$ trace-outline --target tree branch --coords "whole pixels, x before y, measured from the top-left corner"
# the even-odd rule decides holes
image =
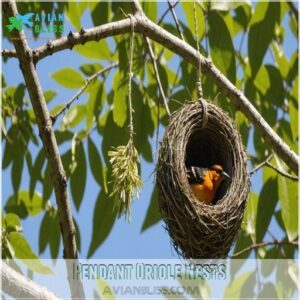
[[[116,63],[114,63],[100,70],[88,78],[87,79],[85,83],[73,97],[69,100],[66,103],[54,116],[51,116],[53,126],[58,117],[62,114],[68,109],[69,109],[73,102],[79,98],[81,94],[85,91],[89,84],[96,78],[102,74],[118,66],[120,64]]]
[[[49,113],[35,67],[33,56],[33,51],[30,49],[23,31],[14,30],[11,33],[12,40],[20,63],[20,67],[24,78],[39,130],[39,135],[42,140],[46,155],[50,168],[51,178],[55,193],[59,216],[64,248],[64,258],[69,259],[77,259],[77,252],[75,236],[75,231],[67,189],[67,180],[59,152]],[[84,294],[81,281],[72,280],[71,274],[69,282],[72,296],[84,298]],[[3,10],[7,18],[18,14],[16,4],[13,0],[7,2],[3,2]],[[72,270],[67,267],[68,271]]]
[[[163,21],[166,16],[170,10],[171,8],[169,5],[168,8],[162,15],[159,21],[158,20],[158,25],[160,25]],[[181,0],[177,0],[175,3],[171,4],[173,9],[175,8],[180,1]]]
[[[54,300],[58,299],[52,292],[48,291],[45,287],[41,287],[31,280],[22,275],[10,267],[4,262],[0,262],[0,266],[2,278],[2,290],[7,294],[17,299],[25,299],[23,298],[32,299],[45,299]]]
[[[169,9],[170,9],[175,23],[177,28],[177,30],[180,36],[180,37],[184,42],[184,37],[182,32],[180,28],[179,22],[176,14],[174,8],[173,4],[168,0]]]
[[[250,175],[252,175],[257,171],[268,163],[272,158],[274,156],[273,153],[272,154],[268,156],[266,160],[265,160],[261,163],[257,165],[254,169],[250,171]]]
[[[6,57],[10,58],[12,57],[17,58],[17,55],[15,50],[11,49],[4,49],[1,51],[1,55],[2,57]]]
[[[266,167],[267,165],[270,169],[271,168],[281,175],[289,179],[294,181],[298,181],[299,179],[299,177],[298,176],[294,176],[283,171],[273,165],[268,161],[267,163],[266,161]]]
[[[148,38],[146,37],[144,37],[147,45],[150,56],[153,66],[156,79],[160,92],[161,97],[163,101],[167,113],[170,117],[171,113],[168,104],[161,82],[157,66],[157,62],[152,47]]]
[[[298,247],[298,241],[280,241],[274,240],[274,241],[258,243],[257,244],[253,244],[232,255],[231,257],[235,257],[240,255],[246,252],[256,248],[269,246],[271,245],[275,245],[280,246],[280,247],[284,245],[288,245],[296,247]]]

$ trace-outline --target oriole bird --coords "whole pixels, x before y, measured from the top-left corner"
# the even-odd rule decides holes
[[[223,169],[220,165],[215,164],[208,168],[196,167],[198,166],[192,166],[187,169],[187,175],[190,186],[195,196],[199,201],[203,202],[208,205],[212,203],[214,199],[217,190],[224,179],[230,179],[230,177]]]

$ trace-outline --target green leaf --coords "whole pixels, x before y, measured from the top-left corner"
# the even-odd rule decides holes
[[[75,154],[76,167],[70,179],[70,184],[71,192],[74,203],[77,210],[79,210],[81,203],[83,199],[86,182],[87,171],[86,160],[83,144],[82,142],[79,142],[76,147]]]
[[[81,123],[81,122],[86,116],[86,114],[87,106],[83,104],[84,105],[79,105],[72,107],[62,119],[61,128],[63,131],[76,126]]]
[[[98,63],[92,63],[90,64],[84,64],[79,67],[80,69],[85,75],[90,76],[94,75],[94,74],[102,69],[102,65]]]
[[[50,212],[49,219],[49,225],[50,227],[48,228],[49,242],[51,258],[56,259],[58,256],[60,245],[61,235],[59,223],[60,223],[58,216],[58,214],[56,210],[52,209]]]
[[[251,276],[252,272],[248,272],[244,273],[231,282],[230,284],[226,286],[223,299],[240,299],[241,297],[241,291],[245,283],[248,279]]]
[[[270,2],[258,2],[251,20],[249,33],[248,40],[248,51],[249,61],[251,69],[251,75],[254,79],[263,61],[266,52],[273,38],[274,34],[275,24],[279,22],[280,16],[280,3]]]
[[[24,162],[24,155],[23,146],[19,140],[14,143],[14,146],[12,151],[13,155],[13,160],[11,174],[12,183],[14,192],[17,193],[20,187],[22,174]]]
[[[89,161],[92,175],[96,181],[105,192],[106,194],[107,192],[106,176],[105,169],[102,162],[101,157],[97,149],[97,148],[91,138],[89,136],[88,141],[88,149]]]
[[[145,219],[144,220],[141,231],[142,232],[159,222],[161,219],[161,215],[159,210],[158,201],[158,191],[156,187],[155,187],[152,193],[151,199],[150,202]]]
[[[13,213],[9,213],[1,218],[4,218],[2,219],[3,227],[7,232],[11,232],[15,231],[20,232],[22,231],[22,227],[20,223],[19,216]]]
[[[40,194],[36,192],[34,193],[32,199],[30,196],[28,191],[24,190],[23,190],[14,195],[10,196],[7,201],[4,208],[7,213],[12,212],[12,213],[16,213],[20,218],[25,218],[27,215],[34,216],[40,213],[43,209],[43,203],[42,198]]]
[[[30,246],[26,240],[20,233],[16,232],[11,232],[8,236],[8,241],[10,245],[10,246],[13,250],[14,257],[22,260],[22,262],[26,265],[32,270],[38,273],[43,274],[53,274],[52,270],[46,266],[42,264],[38,257],[36,255],[32,250]]]
[[[113,119],[116,124],[121,127],[124,125],[127,119],[127,103],[128,95],[127,80],[127,76],[123,73],[118,72],[120,71],[116,71],[113,81],[113,86],[112,88],[114,92],[113,99],[114,106],[113,107]]]
[[[143,1],[142,3],[141,1],[142,8],[147,17],[154,22],[158,21],[157,20],[157,13],[158,11],[157,4],[158,3],[154,2]]]
[[[50,216],[48,211],[46,211],[43,218],[40,226],[39,235],[39,254],[43,253],[45,251],[46,247],[49,242],[49,230],[51,230],[51,223]]]
[[[295,80],[293,86],[292,90],[292,94],[289,99],[289,112],[290,122],[293,138],[294,141],[297,141],[298,135],[298,100],[297,102],[298,96],[298,80]]]
[[[288,74],[287,75],[286,80],[289,85],[291,85],[294,79],[297,77],[298,73],[298,51],[297,51],[295,52],[294,52],[290,59],[289,68]]]
[[[91,15],[94,26],[98,26],[102,24],[108,23],[110,15],[110,13],[109,2],[103,1],[99,2],[90,2],[89,4],[91,12]]]
[[[252,192],[251,191],[250,196],[247,202],[247,205],[245,213],[246,222],[245,229],[248,234],[253,236],[255,240],[256,230],[256,223],[257,215],[258,203],[259,199],[257,194]]]
[[[281,208],[281,214],[283,222],[285,226],[288,237],[290,241],[294,240],[298,235],[298,208],[297,210],[298,204],[298,183],[287,178],[282,176],[283,175],[278,174],[278,186],[280,187],[279,192],[279,197]],[[275,159],[278,169],[285,172],[283,164],[277,156],[275,156]]]
[[[275,208],[278,201],[278,186],[276,177],[270,177],[264,184],[259,196],[257,211],[256,230],[256,242],[262,242],[271,220],[275,212]]]
[[[88,4],[87,2],[78,2],[80,3],[72,2],[68,2],[66,8],[66,15],[68,19],[75,28],[76,30],[80,30],[81,26],[81,17],[83,14]]]
[[[274,55],[277,65],[278,69],[279,69],[281,74],[284,79],[286,78],[289,70],[289,64],[287,59],[284,53],[284,51],[279,43],[275,41],[273,41],[272,46]]]
[[[93,228],[92,239],[89,247],[88,256],[89,259],[92,256],[96,250],[105,240],[108,236],[114,224],[117,213],[117,211],[113,209],[114,205],[114,201],[107,196],[102,190],[99,194],[95,204],[93,220]]]
[[[188,26],[191,31],[193,36],[195,36],[195,30],[194,15],[193,2],[186,1],[182,1],[181,4],[184,12]],[[199,41],[201,41],[205,33],[206,27],[205,23],[205,19],[203,11],[197,1],[196,3],[196,14],[198,26],[198,33]],[[194,43],[195,45],[195,40]]]
[[[80,88],[85,84],[85,80],[83,76],[77,71],[71,68],[64,68],[51,74],[51,77],[59,84],[64,87],[72,89],[76,89]]]
[[[57,94],[57,92],[53,90],[48,90],[44,92],[44,97],[46,102],[49,103]]]
[[[109,60],[111,59],[111,55],[109,47],[105,39],[101,39],[100,41],[90,41],[83,45],[76,45],[73,49],[85,57],[92,59]]]
[[[104,104],[106,94],[105,93],[105,88],[103,84],[99,81],[97,81],[93,86],[91,90],[90,95],[88,99],[86,117],[86,126],[88,130],[90,129],[92,125],[94,120],[94,115],[97,119],[97,117],[100,113]]]
[[[46,168],[44,172],[43,183],[43,200],[46,202],[51,196],[53,189],[53,185],[51,180],[49,164],[47,162]]]
[[[208,35],[211,52],[212,59],[217,68],[233,83],[237,82],[236,81],[236,69],[235,56],[233,44],[229,31],[223,19],[219,13],[215,11],[211,11],[208,16],[208,20],[209,30]]]
[[[45,151],[43,147],[39,152],[35,160],[35,162],[31,172],[30,181],[30,185],[29,190],[30,196],[32,199],[35,190],[36,184],[38,180],[42,181],[41,170],[42,170],[46,159],[45,155]]]

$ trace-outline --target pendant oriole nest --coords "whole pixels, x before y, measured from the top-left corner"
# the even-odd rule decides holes
[[[244,150],[239,133],[230,117],[222,110],[209,102],[205,102],[205,110],[202,101],[185,103],[182,108],[175,112],[171,117],[159,149],[156,180],[159,191],[159,206],[174,246],[177,253],[185,258],[201,259],[208,258],[225,258],[239,231],[244,212],[246,200],[249,192],[250,179],[247,167],[247,156]],[[215,196],[214,205],[207,205],[197,200],[190,188],[186,173],[188,166],[197,165],[208,167],[218,163],[230,175],[231,180],[223,181]],[[203,115],[206,124],[202,124]]]

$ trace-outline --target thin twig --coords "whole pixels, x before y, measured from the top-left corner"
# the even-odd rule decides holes
[[[168,8],[163,14],[158,22],[158,25],[160,25],[163,21],[166,16],[170,10],[171,9],[170,6]],[[177,1],[172,4],[171,4],[173,9],[175,8],[180,1],[181,0],[177,0]]]
[[[133,73],[132,72],[133,50],[134,32],[134,25],[133,16],[131,15],[129,15],[131,23],[130,43],[130,49],[129,68],[129,73],[128,90],[128,94],[129,114],[129,129],[130,139],[133,139],[133,133],[134,135],[133,128],[133,111],[132,107],[131,90],[131,85]]]
[[[99,76],[112,69],[118,66],[118,63],[114,63],[100,70],[88,78],[85,83],[75,95],[69,100],[66,103],[54,116],[51,116],[52,123],[54,124],[58,117],[62,114],[68,109],[69,109],[73,102],[79,98],[80,96],[86,89],[91,82]]]
[[[148,38],[146,36],[145,38],[149,52],[152,62],[156,78],[158,86],[159,86],[160,94],[163,100],[163,101],[166,111],[169,116],[171,115],[167,100],[165,96],[165,95],[161,82],[157,66],[157,62],[152,47]]]
[[[250,175],[251,175],[267,164],[267,162],[268,162],[273,158],[274,154],[272,152],[272,154],[268,156],[266,160],[265,160],[254,168],[251,172],[250,170]]]
[[[256,248],[269,246],[271,245],[275,245],[280,246],[280,247],[284,245],[288,245],[298,247],[298,241],[279,241],[276,240],[268,242],[263,242],[255,244],[253,244],[232,255],[231,256],[231,257],[235,257],[240,255],[246,252]]]
[[[177,30],[182,40],[184,41],[184,37],[182,32],[180,28],[180,25],[176,14],[172,3],[168,0],[169,9],[170,9],[174,20],[177,28]]]
[[[289,179],[294,181],[298,181],[300,179],[296,176],[294,176],[283,171],[273,165],[268,161],[267,163],[266,161],[266,165],[277,172],[278,173],[283,176]]]
[[[198,26],[196,8],[196,1],[194,0],[193,3],[194,17],[195,31],[195,35],[197,54],[198,61],[197,74],[197,91],[199,100],[203,98],[203,92],[201,82],[201,56],[199,46],[199,45]]]

